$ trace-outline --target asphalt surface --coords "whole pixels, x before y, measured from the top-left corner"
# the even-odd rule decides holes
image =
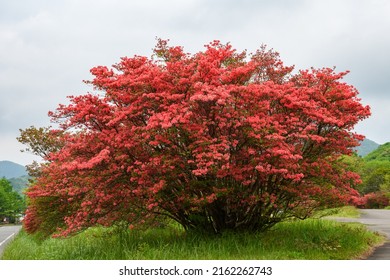
[[[373,253],[366,259],[371,260],[390,260],[390,210],[374,209],[361,209],[361,218],[337,218],[338,221],[349,222],[359,222],[367,226],[371,230],[383,234],[387,237],[387,241],[381,246],[375,249]]]
[[[387,240],[385,244],[377,248],[367,259],[370,260],[390,260],[390,210],[364,209],[366,210],[361,210],[362,214],[360,218],[359,217],[360,222],[368,226],[372,230],[377,231],[387,236]]]
[[[19,231],[20,231],[21,227],[20,225],[12,225],[8,226],[0,226],[0,256],[1,256],[5,247],[16,235]]]

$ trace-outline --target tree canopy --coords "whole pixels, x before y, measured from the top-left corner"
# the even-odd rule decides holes
[[[22,197],[18,193],[14,191],[10,182],[4,178],[0,178],[0,221],[1,223],[5,217],[9,220],[15,220],[16,215],[21,214],[24,209],[24,203]]]

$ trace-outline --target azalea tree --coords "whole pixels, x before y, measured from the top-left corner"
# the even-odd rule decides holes
[[[170,47],[166,41],[159,40],[151,58],[139,56],[125,57],[112,67],[99,66],[92,69],[93,79],[86,82],[92,85],[96,93],[70,97],[69,105],[59,105],[56,111],[48,113],[60,129],[55,131],[62,145],[45,156],[47,164],[42,166],[40,175],[27,192],[30,202],[25,224],[29,232],[42,230],[66,235],[97,224],[108,226],[120,222],[134,227],[160,215],[178,221],[187,230],[194,229],[217,233],[226,230],[264,230],[289,217],[307,218],[317,208],[345,203],[358,194],[351,186],[360,179],[357,175],[345,169],[340,159],[340,155],[349,154],[363,137],[352,132],[354,125],[370,115],[369,108],[361,104],[356,88],[341,81],[347,72],[338,73],[329,68],[304,70],[293,73],[293,67],[284,66],[277,53],[263,46],[253,54],[238,52],[229,45],[215,41],[205,46],[205,50],[193,55],[185,53],[182,47]]]

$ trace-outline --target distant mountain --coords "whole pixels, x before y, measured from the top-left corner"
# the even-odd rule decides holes
[[[362,141],[360,146],[356,147],[356,151],[359,156],[363,157],[367,155],[378,148],[380,145],[377,143],[367,138]]]
[[[390,142],[388,142],[384,144],[379,146],[378,148],[367,155],[363,158],[367,161],[374,161],[372,160],[379,161],[390,161]]]
[[[0,161],[0,178],[4,177],[7,179],[19,177],[28,175],[25,167],[19,164],[9,161]]]

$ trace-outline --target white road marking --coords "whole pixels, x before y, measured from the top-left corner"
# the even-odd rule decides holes
[[[11,234],[11,235],[7,237],[4,241],[0,242],[0,247],[9,239],[16,234],[14,233]]]

